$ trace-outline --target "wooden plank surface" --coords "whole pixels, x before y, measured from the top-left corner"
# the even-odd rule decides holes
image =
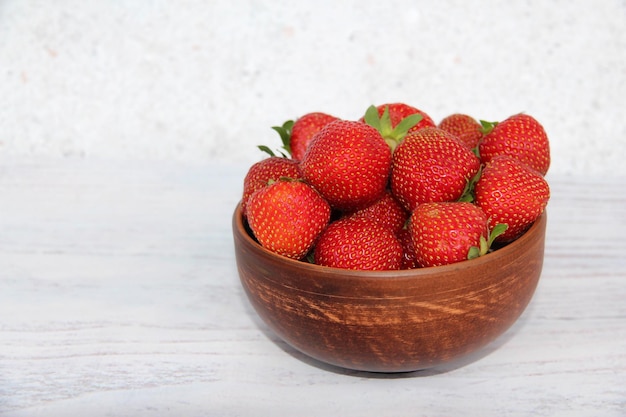
[[[34,159],[0,160],[0,416],[258,416],[279,415],[303,416],[334,415],[385,416],[427,415],[536,416],[626,416],[626,189],[623,178],[548,177],[552,189],[544,270],[535,297],[519,321],[504,335],[482,351],[460,362],[432,370],[401,375],[376,375],[333,368],[304,357],[271,334],[250,307],[239,284],[233,253],[230,220],[240,195],[245,166],[89,159]]]

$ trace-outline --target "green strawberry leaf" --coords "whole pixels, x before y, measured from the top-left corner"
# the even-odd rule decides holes
[[[291,147],[290,145],[292,129],[294,122],[291,120],[287,120],[289,121],[284,122],[282,126],[272,126],[271,128],[276,131],[279,135],[281,139],[282,147],[277,150],[280,155],[285,158],[291,158]],[[262,151],[272,156],[278,156],[270,148],[264,145],[259,145],[258,148]]]
[[[281,138],[283,145],[287,147],[289,146],[294,122],[293,120],[288,120],[281,126],[274,126],[271,128],[278,132]]]
[[[388,106],[385,106],[385,108],[381,117],[380,118],[380,132],[383,137],[386,137],[390,135],[393,130],[393,126],[392,125]]]
[[[480,254],[481,256],[487,253],[489,249],[489,245],[487,239],[485,239],[485,237],[481,235],[480,240]]]
[[[486,135],[490,133],[495,127],[498,123],[499,122],[489,122],[484,120],[480,120],[480,125],[481,123],[483,135]]]
[[[467,259],[473,259],[484,255],[488,253],[495,239],[500,235],[505,232],[509,225],[505,224],[497,223],[488,234],[487,238],[481,235],[479,242],[479,247],[473,246],[468,250],[468,254]]]
[[[365,113],[364,118],[365,123],[373,127],[379,131],[380,133],[381,127],[381,123],[376,106],[372,105],[367,108],[367,109]]]
[[[258,145],[257,147],[262,151],[270,155],[271,156],[276,156],[276,154],[268,147],[264,145]]]
[[[418,124],[424,117],[420,114],[413,114],[406,117],[399,122],[396,126],[391,133],[391,136],[399,142],[405,137],[409,130]]]
[[[389,106],[385,106],[382,116],[378,116],[378,110],[376,106],[372,105],[366,110],[364,117],[364,121],[369,125],[375,128],[382,136],[393,151],[400,142],[407,135],[408,131],[420,122],[424,117],[420,114],[413,114],[406,117],[399,122],[394,128],[392,125],[389,110]]]
[[[488,245],[490,248],[496,238],[504,233],[508,228],[508,224],[504,223],[497,223],[492,229],[489,234]]]
[[[475,186],[480,177],[482,173],[482,164],[477,172],[474,176],[467,180],[465,187],[462,194],[458,201],[463,202],[473,202],[475,198],[474,191]]]
[[[477,246],[473,246],[469,248],[467,259],[469,260],[474,259],[480,256],[480,250]]]

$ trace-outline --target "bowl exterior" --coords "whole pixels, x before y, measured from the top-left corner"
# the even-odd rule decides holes
[[[352,271],[318,266],[285,258],[267,251],[254,241],[247,230],[239,206],[232,217],[236,260],[241,283],[254,309],[273,332],[296,349],[320,361],[345,368],[375,372],[404,372],[430,368],[459,358],[481,348],[506,331],[520,316],[530,301],[537,285],[542,269],[547,218],[545,214],[517,241],[483,257],[446,266],[405,271]]]

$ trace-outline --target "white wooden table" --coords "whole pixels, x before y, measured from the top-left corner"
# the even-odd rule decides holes
[[[502,337],[465,361],[426,371],[399,375],[376,375],[333,368],[304,357],[273,336],[252,310],[241,288],[235,265],[230,221],[247,167],[222,164],[195,165],[170,162],[149,162],[82,159],[13,159],[0,157],[0,416],[409,416],[626,416],[626,186],[623,178],[548,177],[552,188],[544,269],[536,294],[520,320]]]

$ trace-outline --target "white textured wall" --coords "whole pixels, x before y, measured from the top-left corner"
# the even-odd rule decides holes
[[[463,111],[481,119],[497,120],[523,110],[535,116],[543,123],[552,141],[553,173],[572,173],[583,169],[595,173],[626,173],[626,127],[626,3],[620,0],[574,1],[343,1],[339,0],[293,1],[161,1],[3,0],[0,5],[0,153],[11,155],[71,155],[104,157],[252,161],[261,158],[256,143],[279,144],[270,126],[310,111],[322,110],[346,118],[358,118],[368,105],[401,100],[427,111],[437,121],[451,112]]]

